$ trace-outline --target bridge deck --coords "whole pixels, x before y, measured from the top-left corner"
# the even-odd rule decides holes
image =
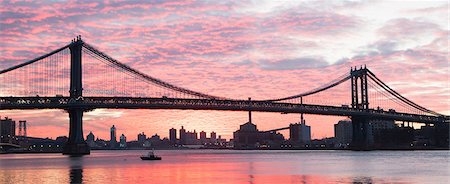
[[[0,97],[0,110],[21,109],[62,109],[79,108],[89,110],[100,108],[119,109],[181,109],[204,110],[248,111],[274,112],[285,113],[298,113],[343,116],[365,116],[377,119],[390,119],[399,121],[403,121],[429,123],[433,124],[438,123],[448,122],[448,117],[443,117],[393,112],[371,109],[365,111],[344,107],[303,104],[284,103],[265,101],[229,100],[205,99],[164,98],[141,98],[119,97],[86,97],[76,100],[69,97]]]

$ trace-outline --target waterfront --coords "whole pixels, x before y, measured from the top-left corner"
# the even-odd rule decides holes
[[[80,157],[70,157],[59,154],[16,154],[0,155],[0,183],[141,183],[279,183],[401,183],[448,183],[450,179],[449,151],[373,151],[367,152],[341,151],[283,151],[271,150],[263,151],[225,150],[157,150],[157,154],[163,157],[163,161],[141,161],[138,156],[147,152],[143,150],[134,150],[118,151],[92,151],[91,155]]]

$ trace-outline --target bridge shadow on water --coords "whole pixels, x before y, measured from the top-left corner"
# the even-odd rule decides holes
[[[82,156],[72,157],[73,156],[69,157],[70,166],[69,171],[69,175],[70,183],[73,184],[78,184],[83,183],[83,158]]]

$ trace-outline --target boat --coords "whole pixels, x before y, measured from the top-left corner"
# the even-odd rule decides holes
[[[146,155],[142,155],[140,158],[143,160],[161,160],[161,157],[154,155],[153,149],[152,151],[148,152],[148,154]]]

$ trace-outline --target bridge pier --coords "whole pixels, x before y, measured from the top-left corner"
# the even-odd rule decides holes
[[[70,95],[71,99],[70,102],[74,107],[69,108],[68,110],[70,122],[69,129],[69,137],[67,142],[63,150],[63,154],[68,155],[83,155],[90,154],[90,148],[85,141],[83,136],[82,119],[84,110],[76,107],[77,103],[83,100],[82,95],[82,50],[83,42],[79,35],[69,46],[71,57],[70,83]]]
[[[85,141],[83,135],[82,120],[83,114],[83,110],[81,109],[70,109],[69,111],[68,109],[70,121],[69,130],[69,136],[68,140],[63,149],[63,154],[66,155],[83,155],[90,154],[90,149],[86,142]]]
[[[355,151],[365,151],[372,150],[373,148],[373,140],[372,129],[370,125],[369,119],[368,117],[360,116],[354,116],[350,119],[352,119],[352,134],[353,132],[352,138],[351,149]]]

